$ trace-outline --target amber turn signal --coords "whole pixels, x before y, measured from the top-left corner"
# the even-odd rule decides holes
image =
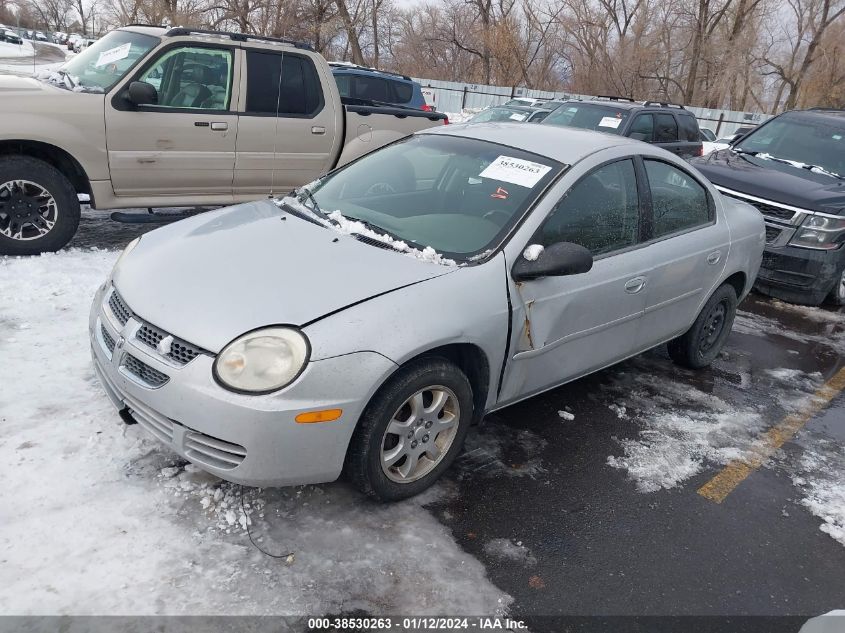
[[[317,423],[334,421],[341,417],[342,413],[342,409],[329,409],[318,411],[306,412],[298,414],[295,418],[295,422],[302,424]]]

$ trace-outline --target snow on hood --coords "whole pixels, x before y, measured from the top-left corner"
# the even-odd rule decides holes
[[[146,234],[114,272],[113,282],[132,310],[142,318],[184,339],[216,353],[239,334],[264,326],[278,324],[303,325],[332,312],[393,290],[458,270],[369,245],[281,211],[271,200],[231,207],[193,217]]]
[[[35,78],[41,81],[76,92],[82,92],[102,94],[104,91],[102,87],[96,86],[85,86],[80,84],[78,77],[72,76],[54,71],[41,71],[34,74]]]

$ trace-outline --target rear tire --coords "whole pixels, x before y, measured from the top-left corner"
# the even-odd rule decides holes
[[[473,416],[472,390],[468,379],[454,364],[440,357],[428,357],[416,361],[401,369],[380,389],[367,406],[355,431],[347,454],[344,472],[356,487],[367,495],[382,501],[396,501],[416,495],[431,486],[449,467],[460,451]]]
[[[722,284],[713,294],[705,305],[692,326],[686,333],[668,343],[667,348],[671,359],[678,365],[694,369],[701,369],[711,364],[718,355],[729,335],[734,321],[737,303],[736,290],[728,284]]]
[[[8,156],[0,159],[0,255],[32,255],[59,250],[69,242],[77,230],[80,219],[80,206],[75,188],[61,172],[46,162],[26,156]]]

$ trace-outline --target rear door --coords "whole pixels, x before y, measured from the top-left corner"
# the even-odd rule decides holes
[[[685,158],[689,158],[702,155],[702,137],[700,129],[696,120],[692,113],[686,113],[682,111],[675,114],[678,123],[679,133],[680,155]]]
[[[293,52],[261,49],[246,49],[246,71],[243,86],[242,112],[239,121],[236,152],[234,188],[237,196],[286,192],[292,188],[306,184],[331,169],[339,150],[340,119],[332,96],[336,91],[325,95],[316,66],[310,56]],[[328,72],[328,81],[335,82]]]
[[[232,108],[237,84],[236,50],[230,47],[183,42],[162,49],[139,72],[134,79],[152,84],[158,91],[158,104],[134,107],[118,95],[106,102],[106,129],[110,172],[115,194],[119,196],[148,196],[206,194],[231,194],[233,177],[238,115]]]
[[[648,274],[650,281],[646,294],[646,303],[641,332],[643,342],[648,346],[656,345],[686,331],[695,319],[701,307],[712,292],[721,276],[729,253],[730,235],[725,221],[717,217],[715,203],[707,189],[690,173],[678,166],[655,158],[645,158],[642,168],[648,185],[650,202],[646,209],[649,244],[643,251],[654,265]]]
[[[671,112],[653,112],[654,122],[654,144],[666,150],[678,155],[682,155],[684,150],[683,146],[679,140],[679,133],[678,124],[674,116]]]

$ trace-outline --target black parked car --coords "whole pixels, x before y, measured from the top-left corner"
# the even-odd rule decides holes
[[[657,145],[685,158],[689,158],[702,155],[701,133],[695,116],[680,105],[652,101],[638,102],[622,97],[604,97],[596,100],[564,102],[543,120],[543,124],[566,126],[593,130],[625,136]]]
[[[760,210],[766,221],[766,248],[756,286],[761,292],[796,303],[818,305],[828,298],[837,305],[845,305],[845,110],[815,108],[810,110],[788,112],[771,119],[732,143],[731,147],[691,162],[725,195],[748,202]]]

